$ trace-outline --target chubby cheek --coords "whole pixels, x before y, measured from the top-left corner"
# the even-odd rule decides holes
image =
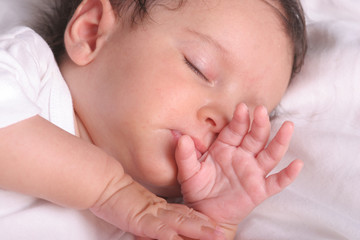
[[[145,185],[162,187],[163,186],[169,186],[177,184],[176,178],[177,172],[174,155],[175,155],[175,147],[176,143],[171,133],[171,127],[173,123],[166,114],[170,112],[153,112],[152,109],[148,108],[148,112],[133,112],[132,118],[133,120],[124,125],[123,131],[127,133],[123,136],[127,139],[125,142],[125,147],[129,154],[126,160],[126,170],[136,179]],[[125,159],[121,158],[124,163]]]
[[[169,188],[167,187],[177,186],[177,168],[175,162],[169,162],[165,163],[163,162],[159,162],[159,159],[153,159],[156,161],[149,161],[148,164],[143,164],[138,170],[138,180],[146,186],[150,187],[154,189],[158,189],[158,191],[163,188]]]
[[[134,164],[134,167],[132,176],[138,181],[155,193],[164,196],[169,196],[174,190],[178,189],[177,176],[177,168],[174,157],[175,148],[175,144],[170,140],[163,134],[155,134],[149,138],[149,141],[143,142],[143,144],[136,147],[139,150],[131,156]]]

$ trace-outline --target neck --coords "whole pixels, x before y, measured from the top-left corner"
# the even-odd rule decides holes
[[[94,144],[89,134],[80,118],[76,112],[74,112],[75,130],[76,136],[92,144]]]

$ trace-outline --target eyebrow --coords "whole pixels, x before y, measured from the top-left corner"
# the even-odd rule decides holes
[[[199,32],[191,29],[190,28],[186,28],[185,31],[205,42],[213,46],[220,52],[224,54],[228,54],[229,52],[227,49],[216,40],[212,37],[211,36],[204,33]]]

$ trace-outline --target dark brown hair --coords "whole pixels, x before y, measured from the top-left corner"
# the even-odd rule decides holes
[[[45,39],[51,48],[57,60],[65,53],[64,40],[64,33],[67,25],[79,4],[83,1],[81,0],[53,0],[52,5],[45,11],[43,16],[33,28]],[[272,2],[276,3],[282,7],[282,11],[277,10],[284,24],[286,33],[288,34],[293,45],[294,58],[293,63],[292,75],[300,71],[303,64],[307,48],[306,24],[305,23],[304,13],[301,5],[300,0],[262,0],[272,6]],[[159,3],[159,0],[110,0],[111,3],[115,11],[119,14],[125,11],[132,11],[130,20],[132,24],[136,24],[138,21],[142,21],[148,14],[148,12],[153,5]],[[179,0],[179,8],[185,0]]]
[[[304,13],[300,0],[277,0],[280,4],[285,12],[285,16],[281,16],[285,25],[286,32],[287,32],[293,44],[293,48],[294,56],[293,63],[292,76],[293,76],[300,71],[302,66],[304,63],[305,56],[307,51],[307,38],[306,25]]]

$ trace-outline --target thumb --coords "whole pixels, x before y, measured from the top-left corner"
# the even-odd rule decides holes
[[[200,162],[198,161],[194,143],[190,136],[186,136],[188,135],[184,135],[179,138],[177,146],[175,152],[175,157],[178,169],[178,180],[180,184],[181,184],[186,181],[194,175],[200,170],[201,166]]]

